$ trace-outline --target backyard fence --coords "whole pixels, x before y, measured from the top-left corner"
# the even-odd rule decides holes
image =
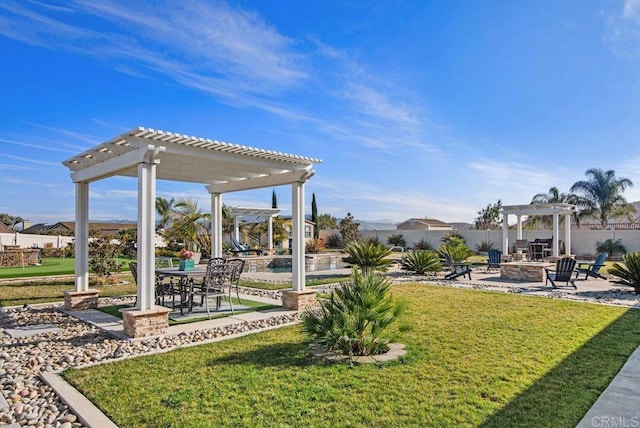
[[[388,238],[392,235],[401,234],[406,242],[406,248],[411,249],[417,243],[421,241],[430,243],[431,247],[435,249],[440,245],[443,237],[455,233],[463,237],[468,247],[475,251],[482,242],[491,242],[494,248],[498,248],[504,252],[502,240],[502,230],[419,231],[401,230],[367,230],[360,232],[362,239],[377,238],[380,243],[386,244]],[[628,252],[640,251],[640,230],[571,230],[571,249],[570,253],[579,256],[592,256],[597,252],[595,248],[597,242],[602,242],[611,239],[616,242],[619,238]],[[522,238],[531,241],[538,239],[550,239],[553,235],[552,230],[522,230]],[[509,230],[508,238],[510,245],[516,242],[516,230]],[[565,231],[561,230],[559,239],[563,240]]]

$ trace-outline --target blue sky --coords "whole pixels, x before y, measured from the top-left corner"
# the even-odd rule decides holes
[[[140,126],[323,159],[307,187],[307,210],[314,192],[321,212],[341,218],[349,211],[357,218],[402,220],[413,217],[472,222],[479,210],[499,199],[506,205],[529,203],[533,196],[555,186],[565,192],[591,168],[612,169],[637,184],[624,194],[629,202],[640,200],[640,0],[510,1],[268,1],[62,1],[2,0],[0,12],[0,210],[38,223],[74,219],[74,186],[62,161],[134,127]],[[91,219],[136,219],[136,179],[114,178],[91,184]],[[206,211],[210,200],[202,185],[158,182],[158,196],[194,198]],[[224,203],[234,206],[271,207],[271,189],[224,195]],[[287,186],[276,188],[280,207],[290,214],[291,189]]]

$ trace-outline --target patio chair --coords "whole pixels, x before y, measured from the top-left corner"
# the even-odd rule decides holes
[[[226,262],[227,265],[235,266],[231,278],[231,288],[235,288],[238,301],[239,305],[241,302],[239,295],[239,283],[240,277],[243,271],[245,262],[242,259],[236,258],[232,259],[228,259]]]
[[[515,246],[516,254],[520,254],[524,255],[525,260],[526,259],[530,256],[529,253],[529,244],[527,240],[525,239],[517,239],[515,242]]]
[[[550,281],[554,289],[559,287],[555,284],[564,282],[567,287],[570,284],[576,289],[575,281],[572,277],[576,261],[575,259],[569,257],[565,257],[557,260],[555,270],[545,268],[546,276],[545,286]]]
[[[597,253],[594,263],[578,263],[576,270],[576,278],[578,278],[580,274],[585,274],[585,281],[590,276],[594,278],[608,279],[599,273],[600,268],[603,266],[605,262],[608,257],[608,253]]]
[[[449,256],[444,256],[443,260],[446,265],[448,265],[451,270],[449,274],[445,275],[444,279],[448,280],[452,280],[462,276],[468,275],[468,276],[471,281],[471,268],[467,262],[453,262]]]
[[[487,271],[488,271],[492,268],[500,268],[501,261],[502,257],[502,251],[499,250],[494,248],[495,249],[490,249],[488,252],[488,262]]]
[[[243,245],[234,237],[232,237],[232,243],[235,249],[229,250],[231,252],[235,255],[240,254],[248,255],[253,252],[257,254],[255,255],[261,256],[266,254],[265,250],[259,249],[252,249],[248,246]]]
[[[224,263],[226,264],[212,263],[207,263],[207,270],[204,278],[201,284],[193,286],[191,301],[191,306],[193,306],[193,302],[196,296],[201,296],[201,307],[204,303],[207,312],[208,318],[211,319],[209,304],[209,298],[216,297],[216,310],[220,309],[222,297],[227,297],[231,309],[231,313],[234,314],[234,311],[231,297],[232,279],[234,269],[236,265]]]

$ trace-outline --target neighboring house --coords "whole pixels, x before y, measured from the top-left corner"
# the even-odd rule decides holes
[[[70,222],[60,222],[53,224],[36,224],[22,231],[21,233],[30,234],[40,234],[55,235],[55,234],[71,236],[75,236],[75,222],[68,221]],[[99,231],[101,236],[114,236],[119,231],[123,229],[131,230],[137,233],[137,223],[103,222],[92,222],[88,224],[90,229],[94,229]]]
[[[0,233],[13,233],[15,232],[8,227],[8,226],[1,222],[0,223]]]
[[[402,222],[397,225],[397,230],[404,230],[408,231],[413,230],[420,230],[418,231],[427,230],[437,231],[448,230],[452,230],[452,226],[449,224],[436,219],[431,219],[425,218],[421,219],[417,218],[412,218],[403,222]]]

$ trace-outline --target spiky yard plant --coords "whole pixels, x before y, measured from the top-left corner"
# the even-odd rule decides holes
[[[424,274],[428,272],[440,272],[442,268],[438,254],[434,251],[430,251],[418,250],[419,251],[412,250],[404,254],[400,262],[403,270],[410,271],[419,274]]]
[[[393,335],[389,333],[388,327],[399,318],[406,306],[405,302],[394,299],[390,292],[391,281],[375,271],[370,270],[363,273],[354,268],[350,281],[342,283],[340,287],[336,289],[329,299],[321,302],[319,308],[304,312],[302,316],[302,328],[312,339],[316,343],[342,355],[357,356],[376,355],[387,351],[389,342],[393,339]]]
[[[403,236],[402,234],[393,234],[387,238],[387,244],[400,247],[406,247],[406,241]]]
[[[467,246],[463,244],[451,245],[443,244],[437,250],[438,254],[447,264],[463,262],[474,254]]]
[[[381,244],[366,243],[358,242],[352,242],[345,247],[344,250],[349,256],[343,257],[343,261],[358,267],[364,272],[371,270],[386,271],[388,266],[391,264],[391,260],[387,258],[392,251]]]
[[[636,294],[640,294],[640,251],[624,254],[622,264],[618,263],[614,263],[612,267],[608,271],[608,273],[618,278],[612,282],[628,286],[633,287]]]
[[[414,250],[434,250],[434,248],[430,241],[426,240],[423,237],[422,239],[414,244]]]

